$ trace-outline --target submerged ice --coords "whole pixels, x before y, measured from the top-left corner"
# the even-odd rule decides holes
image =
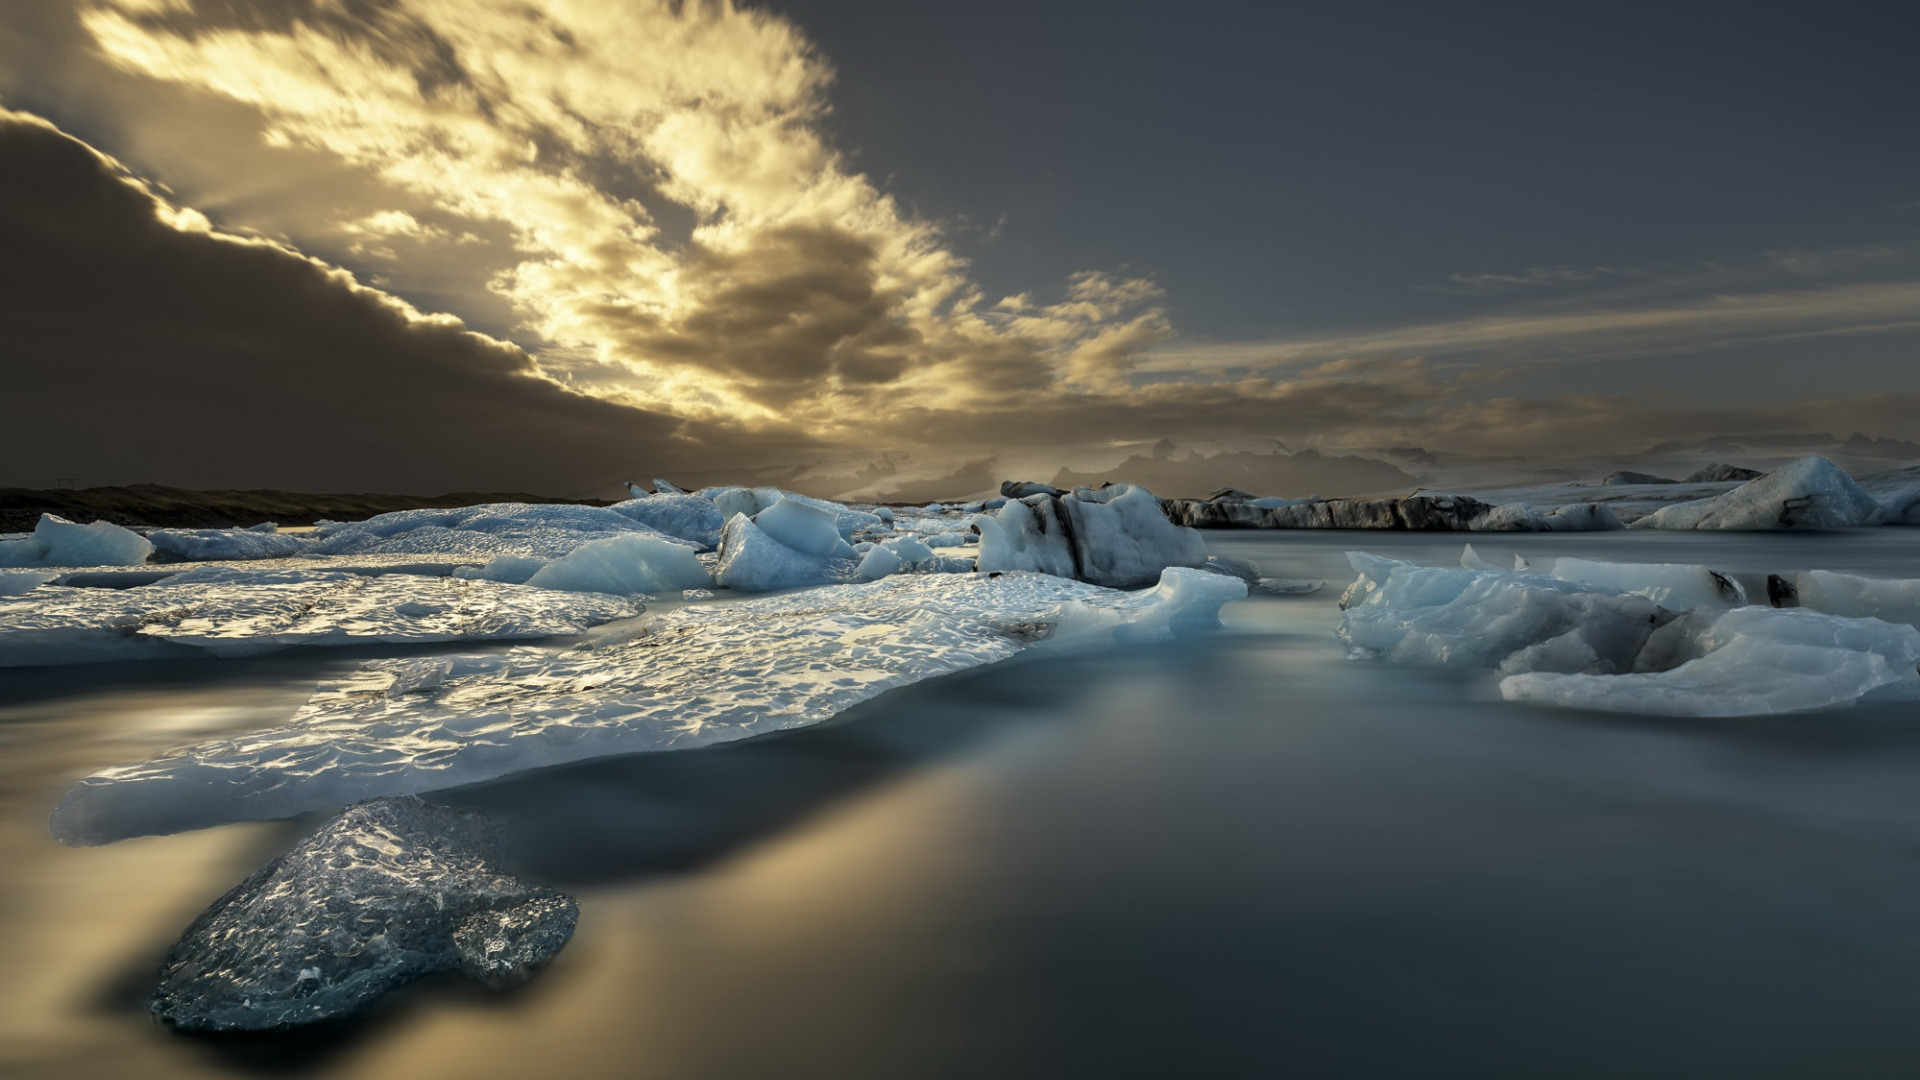
[[[1131,594],[1039,574],[909,575],[734,603],[680,608],[565,650],[525,648],[499,653],[373,661],[342,682],[321,687],[288,725],[200,744],[145,763],[102,771],[77,783],[56,809],[52,829],[64,842],[89,844],[241,820],[278,818],[389,794],[432,791],[536,768],[614,754],[692,748],[819,722],[886,690],[1007,658],[1038,642],[1089,644],[1156,640],[1215,623],[1221,604],[1247,594],[1241,580],[1200,570],[1167,569],[1155,588]]]
[[[496,987],[525,981],[562,949],[573,932],[579,911],[571,897],[500,872],[492,866],[494,840],[489,823],[475,815],[398,796],[352,806],[227,893],[190,925],[166,958],[149,1006],[155,1018],[179,1030],[210,1032],[269,1030],[339,1018],[363,1010],[387,990],[433,972],[454,971]]]

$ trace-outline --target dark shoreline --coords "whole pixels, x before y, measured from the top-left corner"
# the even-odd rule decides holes
[[[29,532],[44,512],[82,523],[102,520],[133,528],[216,528],[245,527],[269,521],[288,526],[311,525],[322,519],[350,521],[399,510],[457,507],[496,502],[610,505],[608,500],[551,497],[520,492],[454,492],[434,496],[370,493],[307,493],[271,489],[203,491],[147,484],[76,489],[0,488],[0,532]]]

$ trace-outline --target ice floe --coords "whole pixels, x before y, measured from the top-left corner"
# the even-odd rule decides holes
[[[566,650],[524,647],[500,653],[373,661],[342,682],[321,687],[288,725],[200,744],[146,763],[107,770],[77,783],[54,813],[53,832],[68,843],[99,843],[238,820],[277,818],[389,794],[432,791],[530,769],[613,754],[692,748],[815,723],[886,690],[1004,659],[1043,640],[1052,646],[1157,640],[1216,623],[1221,604],[1247,594],[1238,578],[1170,567],[1151,590],[1120,592],[1040,574],[909,575],[726,604],[682,607]]]
[[[1832,462],[1820,456],[1806,456],[1712,498],[1666,506],[1634,522],[1636,528],[1681,529],[1758,530],[1790,528],[1833,529],[1881,523],[1885,516],[1881,503]]]
[[[675,491],[664,491],[660,493],[613,504],[609,509],[669,536],[694,542],[706,550],[718,547],[725,518],[713,501],[698,495]]]
[[[624,598],[595,594],[573,595],[487,581],[398,575],[372,576],[306,571],[251,571],[206,567],[155,584],[126,589],[44,587],[22,595],[0,598],[0,668],[213,655],[246,655],[292,646],[331,646],[377,642],[407,644],[486,639],[522,639],[570,634],[641,613],[640,605]]]
[[[1863,577],[1822,570],[1800,571],[1789,576],[1791,603],[1784,605],[1776,598],[1776,606],[1796,606],[1824,613],[1857,618],[1874,618],[1889,622],[1920,626],[1920,580],[1892,580]]]
[[[242,529],[161,529],[149,531],[146,535],[158,559],[169,562],[247,560],[284,558],[300,554],[309,543],[305,537],[279,533],[272,524]]]
[[[352,806],[227,893],[190,925],[165,959],[149,1006],[155,1018],[181,1031],[271,1031],[358,1013],[391,988],[436,971],[454,971],[496,987],[521,982],[535,974],[570,940],[579,912],[572,897],[495,870],[493,828],[479,816],[398,796]]]
[[[78,567],[139,565],[146,562],[154,547],[149,541],[129,529],[103,521],[81,525],[52,514],[42,514],[32,534],[23,538],[0,541],[0,567]]]
[[[1829,707],[1868,697],[1910,697],[1920,694],[1920,630],[1882,618],[1920,613],[1920,581],[1911,592],[1840,575],[1809,572],[1794,576],[1814,602],[1837,610],[1777,609],[1745,603],[1745,592],[1730,576],[1702,567],[1667,564],[1611,564],[1560,558],[1550,574],[1493,568],[1468,550],[1463,568],[1427,567],[1358,552],[1348,554],[1358,576],[1343,598],[1339,633],[1354,657],[1497,669],[1503,697],[1593,709],[1693,716],[1757,715]]]
[[[609,536],[635,534],[676,539],[614,509],[564,504],[526,504],[500,503],[457,508],[413,510],[382,514],[357,523],[326,523],[316,529],[305,554],[313,556],[430,555],[478,559],[510,554],[553,560],[583,545]]]

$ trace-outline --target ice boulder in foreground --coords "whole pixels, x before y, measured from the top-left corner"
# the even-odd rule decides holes
[[[1824,613],[1856,618],[1870,618],[1920,627],[1920,580],[1892,580],[1868,578],[1821,570],[1797,572],[1786,579],[1791,586],[1782,597],[1774,598],[1777,606],[1795,606]],[[1768,583],[1776,588],[1781,579],[1777,577]]]
[[[1698,716],[1759,715],[1835,706],[1872,696],[1910,697],[1920,693],[1920,630],[1877,620],[1747,605],[1734,607],[1709,570],[1657,565],[1640,568],[1561,560],[1553,576],[1485,567],[1433,568],[1355,552],[1348,555],[1359,576],[1346,593],[1340,635],[1358,657],[1497,669],[1503,697],[1600,710]],[[1645,592],[1700,604],[1681,614],[1620,588],[1637,584]]]
[[[1556,579],[1644,596],[1673,611],[1746,605],[1748,599],[1742,586],[1727,574],[1700,565],[1617,563],[1562,557],[1553,561],[1550,573]]]
[[[0,541],[0,567],[81,567],[139,565],[145,563],[154,546],[146,539],[128,529],[103,521],[81,525],[52,514],[42,514],[32,534],[22,539]]]
[[[1834,529],[1881,523],[1885,515],[1879,502],[1829,459],[1809,455],[1715,497],[1666,506],[1634,522],[1634,528],[1748,530],[1767,530],[1787,528]]]
[[[1158,640],[1215,624],[1223,603],[1247,595],[1243,582],[1221,574],[1168,568],[1155,589],[1126,593],[1040,574],[912,575],[732,603],[681,608],[577,648],[371,661],[342,682],[321,687],[293,719],[282,727],[198,744],[145,763],[107,770],[78,782],[54,812],[52,831],[65,843],[92,844],[236,821],[280,818],[384,795],[438,790],[542,767],[618,754],[694,748],[817,723],[890,689],[1002,660],[1042,641],[1050,647]]]
[[[714,581],[690,544],[637,534],[610,536],[584,545],[547,564],[525,580],[528,587],[561,591],[627,595],[670,592],[711,587]]]
[[[1099,489],[1081,489],[1065,496],[1038,494],[1007,502],[996,512],[977,515],[973,520],[982,537],[976,567],[981,571],[1032,570],[1113,587],[1132,587],[1156,580],[1165,567],[1199,567],[1207,561],[1205,541],[1196,530],[1171,523],[1155,497],[1137,485],[1121,484]]]
[[[572,897],[494,870],[492,829],[477,815],[399,797],[374,800],[350,807],[226,894],[189,926],[164,962],[149,1006],[155,1018],[178,1030],[204,1032],[275,1030],[348,1016],[362,1010],[391,988],[435,972],[454,971],[497,988],[529,979],[563,948],[574,931],[579,911]]]
[[[46,588],[0,600],[0,667],[71,664],[136,659],[250,655],[285,647],[517,639],[575,634],[594,626],[641,613],[641,605],[623,598],[593,594],[568,597],[548,591],[486,581],[399,575],[363,576],[354,574],[209,568],[134,589]]]
[[[713,501],[697,495],[675,491],[663,491],[658,494],[641,497],[612,505],[609,509],[666,535],[693,542],[708,550],[718,547],[725,518]]]
[[[163,529],[150,531],[147,536],[161,562],[250,560],[291,557],[301,553],[309,541],[300,536],[280,534],[272,525],[242,529]]]
[[[674,539],[614,509],[576,505],[499,503],[449,509],[421,509],[381,514],[358,523],[327,523],[316,529],[305,554],[320,556],[357,555],[427,555],[478,558],[513,555],[546,559],[558,558],[587,543],[611,536],[634,534]]]
[[[856,563],[850,558],[839,558],[797,550],[781,542],[743,514],[737,514],[726,523],[720,546],[720,556],[714,572],[714,580],[717,585],[741,592],[762,592],[827,584],[852,580]]]

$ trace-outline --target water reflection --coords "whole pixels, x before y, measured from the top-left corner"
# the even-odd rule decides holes
[[[1673,721],[1578,714],[1487,700],[1479,676],[1343,662],[1329,634],[1347,537],[1224,533],[1215,545],[1279,575],[1335,578],[1328,592],[1236,607],[1229,632],[1200,643],[1078,657],[1033,657],[883,697],[829,726],[736,745],[555,769],[447,794],[507,821],[509,869],[560,884],[582,899],[580,934],[552,970],[514,996],[434,982],[394,995],[367,1021],[302,1038],[219,1043],[172,1038],[146,1025],[140,976],[197,910],[298,834],[297,826],[238,826],[84,851],[48,842],[44,816],[72,776],[183,738],[181,727],[276,723],[329,661],[288,660],[100,685],[50,683],[0,709],[0,837],[11,872],[0,890],[0,1054],[11,1075],[254,1074],[632,1077],[1703,1076],[1906,1075],[1920,1042],[1909,1019],[1920,995],[1919,718],[1908,704],[1754,721]],[[1836,537],[1540,537],[1510,542],[1524,553],[1714,562],[1745,573],[1807,566],[1920,577],[1911,533],[1882,530]],[[1459,538],[1381,534],[1368,548],[1457,558]]]

